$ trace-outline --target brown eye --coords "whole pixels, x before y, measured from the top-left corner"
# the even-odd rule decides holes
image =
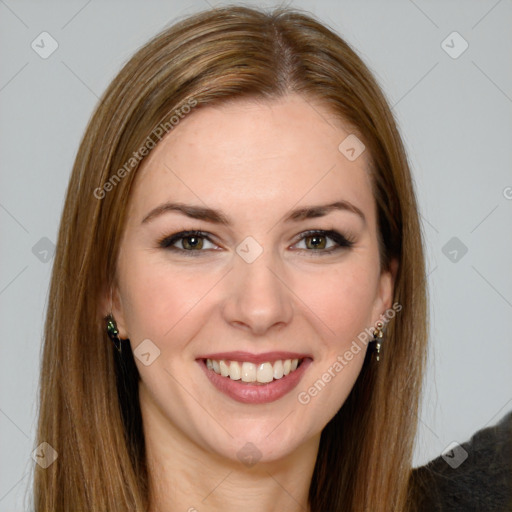
[[[206,233],[195,231],[184,231],[164,238],[158,242],[159,247],[179,252],[198,253],[206,252],[206,249],[210,249],[210,247],[205,246],[205,242],[211,244],[213,249],[215,246],[209,239]]]
[[[319,231],[310,231],[303,233],[298,243],[304,242],[306,249],[300,249],[300,250],[317,255],[323,255],[332,253],[342,249],[348,249],[352,247],[355,242],[349,239],[337,231],[331,230],[327,231],[321,230]]]
[[[182,242],[182,245],[185,250],[192,249],[202,249],[203,245],[203,240],[201,237],[195,236],[187,236],[189,237],[185,237],[181,238]]]
[[[313,249],[325,249],[325,248],[327,244],[326,239],[328,237],[326,237],[322,235],[315,235],[313,236],[309,236],[304,238],[307,247]],[[310,244],[307,243],[310,242]]]

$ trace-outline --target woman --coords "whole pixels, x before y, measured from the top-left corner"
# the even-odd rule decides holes
[[[416,198],[404,149],[387,102],[368,69],[350,47],[330,30],[302,12],[279,9],[269,14],[241,6],[207,11],[184,20],[154,38],[133,56],[108,88],[90,122],[77,155],[64,207],[51,285],[42,368],[38,443],[48,443],[59,456],[46,468],[36,465],[34,492],[35,510],[215,510],[402,511],[412,509],[409,481],[428,334],[425,264]]]

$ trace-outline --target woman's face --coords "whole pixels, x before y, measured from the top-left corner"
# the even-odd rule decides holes
[[[263,461],[277,460],[317,436],[344,403],[362,367],[366,346],[356,340],[359,333],[372,326],[392,303],[393,278],[388,272],[380,274],[375,205],[369,179],[367,150],[354,160],[351,150],[343,152],[337,147],[349,135],[326,109],[293,95],[266,103],[246,100],[192,111],[152,150],[140,169],[131,198],[127,224],[119,254],[116,295],[113,311],[122,337],[130,339],[141,378],[140,398],[146,434],[175,438],[231,460],[252,455]],[[352,347],[352,360],[343,356]],[[331,209],[323,207],[335,203],[343,206]],[[195,234],[177,235],[184,231],[201,231]],[[293,359],[301,361],[294,372]],[[361,349],[354,349],[354,339]]]

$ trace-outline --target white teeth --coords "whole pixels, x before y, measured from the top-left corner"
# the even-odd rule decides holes
[[[281,360],[279,360],[274,363],[273,377],[276,379],[279,379],[283,377],[284,373],[283,372],[283,364]]]
[[[230,362],[229,371],[229,377],[233,380],[240,380],[241,378],[241,371],[239,363],[235,361]]]
[[[222,360],[220,362],[219,360],[220,371],[220,375],[224,376],[225,377],[229,376],[229,368],[227,364]]]
[[[268,383],[282,378],[297,369],[299,363],[299,359],[276,360],[273,364],[269,362],[261,363],[257,365],[249,362],[241,362],[233,361],[227,362],[223,360],[215,360],[207,359],[206,364],[207,368],[224,377],[228,377],[234,380],[241,380],[248,383],[256,382],[261,383]]]
[[[259,365],[257,369],[257,382],[263,383],[267,383],[272,381],[274,376],[273,375],[273,369],[272,365],[268,362]]]
[[[256,381],[257,373],[255,364],[247,362],[243,362],[242,365],[241,373],[241,377],[242,381],[247,382],[254,382]]]

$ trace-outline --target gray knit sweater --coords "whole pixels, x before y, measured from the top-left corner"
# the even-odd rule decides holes
[[[417,507],[417,512],[512,512],[512,410],[496,425],[479,430],[466,442],[425,465],[414,469],[412,477],[412,490]]]

